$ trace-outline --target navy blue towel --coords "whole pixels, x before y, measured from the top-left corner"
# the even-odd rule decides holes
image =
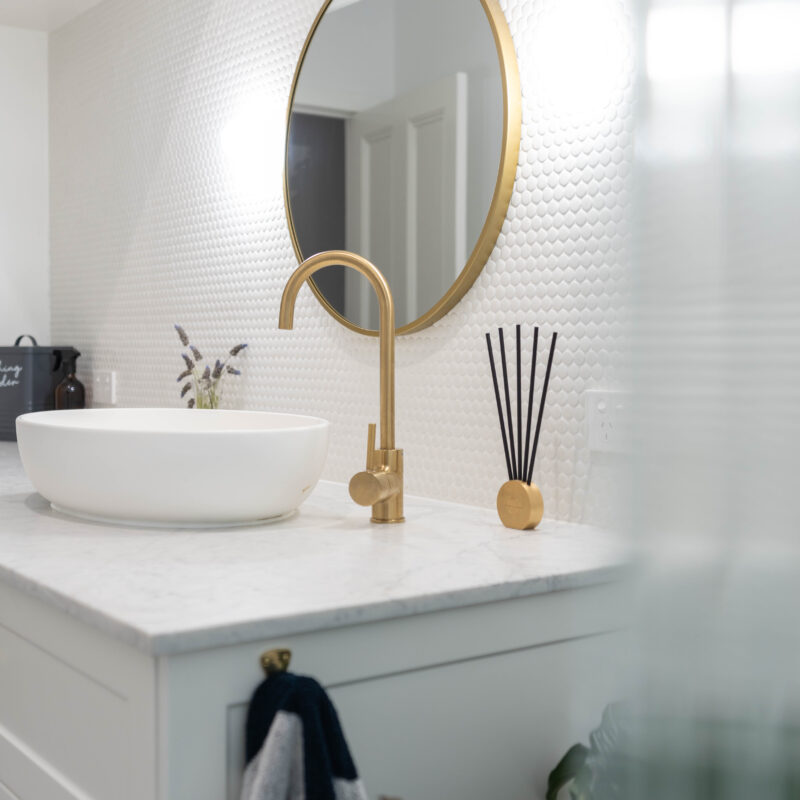
[[[286,673],[279,673],[270,676],[260,684],[251,698],[246,725],[246,766],[241,800],[369,800],[350,754],[335,708],[324,689],[313,678]]]

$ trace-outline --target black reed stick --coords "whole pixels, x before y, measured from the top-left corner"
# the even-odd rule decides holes
[[[521,378],[521,325],[516,324],[516,365],[517,387],[517,460],[518,470],[521,478],[526,474],[523,470],[522,437],[522,410],[521,405],[522,401]]]
[[[503,415],[502,405],[491,341],[490,333],[486,333],[486,339],[496,400],[504,450],[509,480],[512,480],[512,470]]]
[[[529,387],[526,433],[524,451],[524,462],[522,475],[527,477],[528,469],[530,438],[533,406],[535,380],[536,364],[538,349],[538,337],[539,329],[537,325],[534,330],[533,348],[531,362],[530,382]]]
[[[539,408],[538,415],[528,473],[526,482],[529,486],[531,484],[540,431],[548,388],[557,335],[555,331],[551,338],[551,342],[546,371]]]
[[[509,447],[511,459],[512,471],[512,479],[515,480],[519,478],[516,457],[513,428],[513,419],[511,406],[506,356],[504,342],[504,337],[503,328],[498,328],[504,386],[507,414],[509,441]]]

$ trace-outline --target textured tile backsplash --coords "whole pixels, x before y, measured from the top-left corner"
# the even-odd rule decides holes
[[[285,280],[296,265],[283,212],[281,177],[284,116],[293,70],[319,0],[107,0],[50,36],[53,340],[73,343],[85,354],[80,366],[87,379],[93,369],[117,369],[121,405],[178,405],[179,344],[171,325],[179,320],[209,355],[221,353],[235,341],[249,341],[243,377],[231,382],[225,405],[316,414],[334,423],[325,477],[343,481],[363,465],[367,422],[378,420],[378,342],[349,332],[335,323],[305,288],[301,293],[294,332],[277,330],[278,305]],[[483,273],[461,304],[435,327],[397,341],[397,441],[406,451],[407,492],[491,506],[505,470],[485,350],[484,331],[517,322],[560,333],[535,479],[543,488],[547,516],[604,523],[616,472],[613,457],[589,453],[584,425],[584,390],[619,383],[628,270],[628,178],[631,153],[632,46],[625,0],[505,0],[504,6],[519,56],[523,95],[523,136],[514,194],[502,234]]]

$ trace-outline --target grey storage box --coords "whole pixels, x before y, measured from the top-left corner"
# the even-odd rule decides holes
[[[0,440],[16,441],[15,419],[21,414],[54,408],[55,387],[66,377],[67,355],[78,353],[74,348],[58,346],[40,347],[32,336],[19,336],[13,346],[0,347]],[[23,346],[19,343],[25,338],[31,339],[32,346]]]

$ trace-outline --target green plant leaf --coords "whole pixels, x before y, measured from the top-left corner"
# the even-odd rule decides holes
[[[558,794],[561,789],[578,775],[585,763],[589,751],[587,747],[581,744],[574,744],[567,752],[550,774],[548,780],[548,787],[545,800],[557,800]]]

